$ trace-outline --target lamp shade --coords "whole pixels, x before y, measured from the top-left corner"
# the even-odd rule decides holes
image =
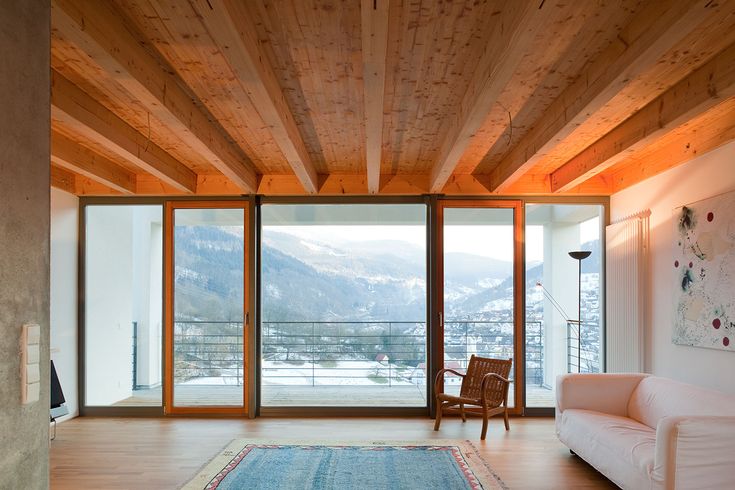
[[[591,251],[571,251],[570,253],[569,251],[569,256],[577,260],[582,260],[590,256],[591,255]]]

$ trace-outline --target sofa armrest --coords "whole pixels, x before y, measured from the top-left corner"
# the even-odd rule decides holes
[[[652,478],[661,484],[664,489],[669,490],[687,488],[710,489],[735,488],[735,416],[669,416],[661,419],[657,424],[655,458]]]
[[[556,413],[559,418],[563,411],[570,408],[591,410],[619,416],[627,416],[627,405],[633,391],[642,379],[649,375],[642,373],[619,374],[605,373],[597,373],[593,374],[569,374],[557,376],[556,385]]]

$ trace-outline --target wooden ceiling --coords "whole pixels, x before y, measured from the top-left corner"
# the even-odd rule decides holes
[[[400,194],[582,194],[609,195],[735,139],[735,0],[511,0],[247,0],[52,0],[52,185],[79,195]]]

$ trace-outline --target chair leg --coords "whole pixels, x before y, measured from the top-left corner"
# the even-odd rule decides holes
[[[483,422],[481,436],[480,440],[485,440],[488,424],[488,416],[487,407],[483,406],[482,410]]]
[[[505,407],[504,414],[504,421],[506,430],[509,430],[509,418],[508,411],[507,407]]]
[[[434,431],[438,431],[441,422],[443,406],[443,403],[438,400],[437,401],[436,414],[435,418]]]
[[[461,418],[463,423],[466,422],[466,417],[464,409],[464,404],[462,403],[459,404]]]

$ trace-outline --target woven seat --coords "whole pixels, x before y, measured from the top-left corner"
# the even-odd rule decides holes
[[[438,430],[440,425],[443,413],[456,413],[457,409],[451,408],[457,406],[463,422],[466,422],[466,413],[475,413],[483,417],[483,425],[480,439],[484,440],[486,436],[488,420],[489,416],[504,413],[505,430],[509,430],[507,403],[509,384],[509,376],[512,364],[512,359],[497,359],[480,357],[472,355],[465,375],[451,369],[443,369],[438,372],[435,381],[436,405],[436,414],[434,430]],[[439,391],[443,376],[447,371],[463,378],[459,396],[448,395]],[[466,405],[479,407],[476,409],[465,409]]]

